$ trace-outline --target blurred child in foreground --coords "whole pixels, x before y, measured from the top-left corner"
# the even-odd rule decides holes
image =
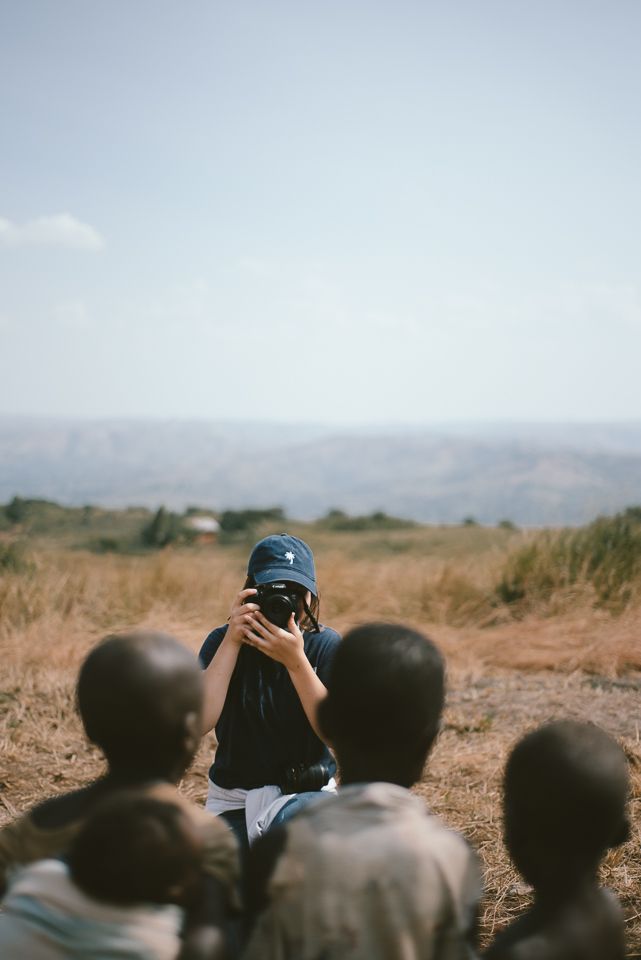
[[[81,667],[77,687],[78,707],[88,738],[102,750],[108,763],[105,775],[86,786],[41,803],[0,831],[0,888],[4,890],[12,872],[18,866],[65,854],[82,825],[100,801],[124,788],[146,788],[164,784],[174,798],[178,796],[174,785],[181,779],[199,745],[203,696],[202,675],[194,656],[176,640],[162,633],[139,633],[108,637],[91,651]],[[201,936],[203,928],[219,929],[234,912],[238,877],[237,849],[234,839],[221,823],[193,804],[184,804],[204,847],[199,897],[192,898],[186,915],[185,941]]]
[[[6,960],[60,960],[71,957],[100,960],[110,956],[123,960],[176,960],[183,947],[180,936],[185,909],[198,893],[203,853],[202,841],[185,806],[161,796],[171,796],[171,789],[163,786],[149,792],[123,790],[99,804],[72,841],[66,863],[56,859],[43,859],[22,869],[13,882],[0,914],[0,955]],[[223,956],[223,934],[210,932],[208,949],[195,954],[215,960]]]
[[[621,748],[605,732],[592,724],[561,720],[543,726],[521,739],[509,757],[504,778],[504,819],[505,841],[515,866],[534,889],[534,905],[499,935],[485,955],[488,960],[624,960],[623,915],[614,894],[598,885],[598,867],[606,851],[624,842],[629,832],[625,808],[629,784],[626,760]]]
[[[428,638],[404,626],[377,623],[352,629],[337,649],[329,679],[328,694],[318,709],[318,724],[335,751],[342,781],[337,795],[311,802],[287,824],[269,831],[251,848],[248,877],[250,907],[257,918],[247,951],[247,960],[318,960],[455,960],[473,956],[477,900],[481,888],[476,859],[463,838],[445,828],[407,788],[421,778],[426,757],[438,733],[444,698],[444,663],[438,650]]]

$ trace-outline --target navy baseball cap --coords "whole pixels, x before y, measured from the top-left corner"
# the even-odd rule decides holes
[[[266,537],[255,545],[250,556],[247,571],[256,584],[264,584],[280,580],[286,580],[300,584],[317,596],[317,589],[314,560],[311,548],[302,540],[284,533]]]

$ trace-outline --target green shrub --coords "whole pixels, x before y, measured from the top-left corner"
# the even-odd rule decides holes
[[[277,507],[262,509],[227,510],[222,513],[219,520],[221,530],[226,534],[241,533],[253,530],[263,523],[286,523],[286,517],[282,508]]]
[[[29,572],[32,568],[33,564],[28,558],[23,544],[17,541],[3,542],[0,541],[0,574],[5,573],[22,573]]]
[[[513,532],[518,529],[514,522],[508,519],[501,519],[497,524],[497,528],[503,530]]]
[[[496,590],[496,597],[500,602],[521,607],[547,601],[555,594],[574,592],[583,588],[592,592],[596,606],[619,611],[627,605],[641,585],[641,508],[634,507],[612,517],[603,517],[580,529],[544,533],[509,556]]]
[[[328,530],[345,532],[382,531],[404,529],[416,526],[415,522],[391,516],[381,511],[376,511],[367,515],[350,516],[340,509],[332,509],[324,517],[317,521],[317,525]]]
[[[22,498],[16,496],[4,507],[5,515],[12,524],[18,524],[24,522],[27,516],[28,508],[28,502]]]
[[[219,543],[226,545],[250,544],[261,537],[274,533],[282,533],[286,528],[288,520],[283,509],[279,507],[236,510],[226,510],[218,517],[220,526]]]

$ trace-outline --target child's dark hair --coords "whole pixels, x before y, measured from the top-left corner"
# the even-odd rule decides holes
[[[110,763],[143,774],[160,777],[184,761],[183,769],[192,757],[186,755],[186,717],[200,714],[202,707],[203,687],[202,674],[192,653],[170,636],[159,633],[136,632],[131,634],[107,637],[90,652],[80,670],[76,691],[78,707],[88,738],[103,750]],[[192,754],[198,745],[194,742]]]
[[[507,844],[518,868],[530,882],[536,882],[538,873],[546,869],[544,860],[549,853],[561,861],[569,874],[595,868],[606,849],[618,845],[626,839],[628,828],[625,807],[629,784],[626,759],[622,749],[605,731],[590,723],[565,720],[546,724],[524,737],[513,750],[508,760],[504,780],[505,829]]]
[[[185,903],[197,884],[201,868],[201,849],[186,814],[176,805],[134,790],[123,791],[101,803],[83,826],[72,844],[68,857],[70,873],[75,884],[86,894],[97,900],[120,905],[132,905],[144,903]]]
[[[422,633],[403,625],[384,623],[369,623],[349,631],[338,647],[330,673],[327,698],[319,705],[319,722],[329,741],[336,744],[338,750],[354,759],[358,754],[371,756],[372,779],[389,779],[407,786],[419,777],[426,756],[439,731],[445,692],[445,668],[442,656],[432,641]]]

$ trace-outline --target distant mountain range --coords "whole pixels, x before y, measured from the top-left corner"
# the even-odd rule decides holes
[[[489,524],[506,518],[523,525],[577,524],[641,501],[641,422],[602,424],[453,424],[425,427],[334,428],[321,425],[117,420],[94,421],[0,417],[0,503],[16,495],[52,499],[67,505],[93,504],[111,506],[164,504],[175,509],[195,505],[217,508],[282,506],[292,518],[313,519],[336,507],[354,515],[377,510],[425,522],[458,522],[467,515]]]

